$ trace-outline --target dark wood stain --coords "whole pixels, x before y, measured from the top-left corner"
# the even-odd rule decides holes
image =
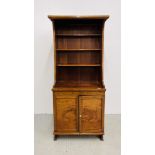
[[[54,131],[55,139],[57,135],[99,135],[101,139],[103,139],[104,129],[104,110],[105,102],[104,104],[105,89],[103,81],[103,55],[104,43],[103,45],[104,37],[104,26],[105,22],[109,17],[108,15],[102,16],[53,16],[49,15],[48,18],[53,21],[54,46],[55,78],[55,83],[53,87],[53,96],[54,100],[53,104],[54,110]]]

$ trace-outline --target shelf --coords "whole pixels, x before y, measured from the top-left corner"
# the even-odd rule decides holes
[[[95,37],[102,36],[102,34],[56,34],[56,36],[65,37]]]
[[[89,87],[100,88],[98,87],[102,88],[103,87],[101,83],[97,82],[86,81],[84,82],[80,81],[82,82],[74,81],[68,81],[70,82],[66,81],[57,81],[55,85],[55,87],[69,87],[67,88],[76,87],[74,88],[79,87]]]
[[[103,49],[56,49],[56,51],[101,51]]]
[[[102,66],[99,64],[57,64],[57,66]]]

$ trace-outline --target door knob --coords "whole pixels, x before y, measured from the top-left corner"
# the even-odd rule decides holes
[[[82,116],[83,115],[79,115],[80,119]]]

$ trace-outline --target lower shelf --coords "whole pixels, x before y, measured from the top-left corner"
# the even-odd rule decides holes
[[[103,87],[101,83],[97,82],[66,82],[62,81],[64,82],[56,82],[55,87],[71,87],[69,88],[76,87],[92,87],[96,88],[101,87],[102,88]]]

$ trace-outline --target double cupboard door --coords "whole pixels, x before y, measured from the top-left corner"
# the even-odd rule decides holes
[[[103,134],[104,120],[104,97],[102,96],[91,96],[87,95],[85,96],[67,95],[69,96],[63,95],[58,95],[60,96],[55,96],[54,109],[54,127],[55,125],[54,133],[55,135],[64,134],[64,135],[71,134],[87,134],[95,134],[93,135],[99,134]]]

